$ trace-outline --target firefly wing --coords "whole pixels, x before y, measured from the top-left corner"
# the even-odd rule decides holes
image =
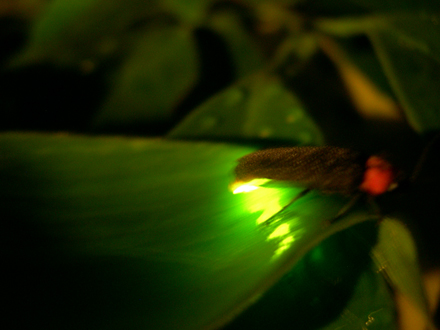
[[[324,193],[337,193],[347,195],[354,193],[362,182],[365,169],[365,164],[367,157],[358,152],[343,148],[328,146],[322,147],[300,147],[278,148],[262,150],[247,155],[238,160],[238,164],[235,169],[236,181],[242,181],[246,182],[258,178],[265,178],[278,181],[287,181],[296,186],[319,190]]]

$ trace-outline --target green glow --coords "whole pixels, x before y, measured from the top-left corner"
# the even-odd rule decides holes
[[[233,190],[233,194],[244,193],[245,193],[258,189],[259,187],[247,184],[244,184],[237,187],[237,188]]]
[[[278,247],[275,251],[273,257],[277,257],[281,255],[285,250],[289,248],[294,241],[294,239],[293,235],[289,235],[292,232],[289,224],[281,224],[268,236],[267,240],[271,240],[277,238],[281,238],[284,236],[288,235],[290,236],[288,236],[283,239],[278,243]]]
[[[260,188],[260,184],[261,186],[271,180],[269,179],[255,179],[248,182],[236,182],[232,184],[231,189],[233,190],[233,194],[244,193],[250,192]]]
[[[272,257],[277,257],[283,253],[281,252],[283,252],[289,248],[294,241],[294,239],[292,235],[290,235],[279,243],[279,245],[278,249],[274,252],[274,256]]]
[[[294,238],[293,235],[291,235],[289,236],[282,241],[281,241],[280,245],[287,245],[291,246],[289,245],[294,242]]]
[[[293,189],[285,189],[279,186],[271,185],[264,185],[271,180],[265,179],[256,179],[245,183],[243,182],[234,182],[230,187],[234,194],[246,193],[245,205],[249,213],[262,212],[256,221],[257,226],[261,225],[275,214],[282,210],[283,206],[281,203],[286,194],[291,195]],[[274,259],[282,255],[284,251],[288,250],[295,241],[302,235],[303,229],[297,228],[298,224],[299,218],[295,219],[291,218],[287,223],[281,223],[268,235],[267,240],[274,241],[276,248],[273,255]],[[292,225],[296,228],[292,233]]]
[[[248,207],[249,212],[254,213],[260,211],[264,212],[256,219],[257,224],[261,224],[282,209],[280,202],[280,200],[282,193],[279,188],[270,188],[261,186],[272,180],[268,179],[255,179],[248,182],[234,182],[230,187],[234,194],[243,193],[251,193],[250,196]]]
[[[257,224],[260,224],[264,222],[270,218],[275,214],[282,209],[282,207],[279,201],[279,199],[275,199],[273,200],[265,203],[263,208],[264,210],[262,214],[256,219]]]
[[[272,239],[277,237],[284,236],[290,233],[290,225],[288,224],[280,224],[268,237],[268,239]]]

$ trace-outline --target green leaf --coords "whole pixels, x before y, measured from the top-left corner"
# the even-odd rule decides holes
[[[316,0],[314,1],[303,1],[304,5],[303,11],[310,12],[314,15],[320,15],[321,17],[328,16],[343,16],[371,14],[400,12],[405,11],[425,10],[428,12],[438,10],[438,5],[435,1],[429,0],[342,0],[336,1]]]
[[[108,98],[101,105],[91,125],[95,128],[106,129],[114,127],[133,127],[133,125],[144,127],[148,124],[160,124],[171,117],[173,109],[190,91],[197,79],[198,73],[196,48],[190,29],[161,22],[160,12],[153,2],[133,0],[126,3],[116,1],[84,0],[53,1],[33,26],[29,43],[22,53],[13,62],[14,66],[46,62],[63,66],[77,67],[85,73],[89,73],[102,63],[118,63],[119,67],[106,66],[110,89]],[[155,21],[150,18],[159,15]]]
[[[200,144],[134,139],[7,134],[0,137],[0,170],[2,219],[7,225],[2,231],[2,249],[13,264],[20,263],[9,272],[17,289],[11,298],[30,313],[27,318],[19,320],[27,329],[31,325],[51,329],[69,328],[120,329],[200,329],[249,293],[276,264],[270,262],[275,245],[266,243],[265,236],[255,231],[254,220],[240,218],[240,201],[228,190],[229,174],[237,158],[250,151],[246,148],[231,148],[224,145]]]
[[[377,273],[371,262],[369,255],[369,249],[375,241],[376,228],[374,223],[365,223],[332,235],[306,254],[288,273],[255,304],[245,311],[224,330],[241,329],[275,329],[290,328],[294,325],[297,329],[337,329],[338,327],[350,329],[396,329],[396,323],[393,296],[381,274]]]
[[[279,6],[282,5],[293,5],[301,1],[302,0],[277,0],[273,1],[261,0],[242,0],[242,2],[248,4],[246,5],[250,6],[267,5],[268,3],[271,5]]]
[[[101,128],[110,126],[146,126],[154,122],[162,122],[170,118],[175,107],[185,96],[193,86],[197,78],[197,56],[192,34],[188,31],[178,27],[173,28],[165,28],[148,31],[140,36],[132,52],[115,76],[112,91],[95,118],[93,126]]]
[[[212,0],[164,0],[160,2],[161,7],[168,12],[171,12],[177,15],[182,21],[190,24],[197,25],[201,23],[205,17],[209,6],[216,1]]]
[[[213,97],[198,108],[168,135],[173,138],[222,139],[276,139],[289,141],[295,144],[314,144],[318,145],[323,143],[323,137],[318,128],[307,114],[298,98],[281,83],[277,78],[260,74],[251,76]]]
[[[330,236],[371,217],[361,208],[330,226],[326,225],[347,201],[342,197],[323,198],[319,193],[312,193],[301,199],[280,216],[280,220],[268,225],[257,225],[257,218],[274,203],[281,205],[296,191],[291,188],[260,188],[253,193],[233,195],[227,188],[236,159],[252,150],[220,144],[175,142],[155,140],[116,138],[95,138],[63,135],[1,134],[0,139],[0,204],[4,224],[0,240],[5,256],[8,280],[15,289],[13,295],[6,297],[12,307],[19,303],[28,316],[22,318],[10,311],[18,328],[41,327],[47,329],[73,328],[114,329],[197,329],[224,324],[258,298],[311,249]],[[350,268],[337,267],[336,275],[342,270],[346,276],[351,274]],[[307,281],[307,273],[301,273],[300,279]],[[324,247],[321,252],[333,251]],[[302,316],[288,314],[295,319]],[[320,254],[312,256],[319,261]]]
[[[142,19],[146,19],[158,10],[154,1],[144,1],[134,0],[122,2],[115,0],[56,0],[50,2],[41,15],[35,21],[31,27],[31,31],[28,43],[22,53],[13,61],[13,65],[25,65],[40,62],[51,62],[59,65],[78,66],[84,69],[86,73],[104,59],[114,56],[126,46],[127,38],[127,33],[131,25]]]
[[[411,234],[404,224],[399,221],[392,219],[386,219],[380,222],[378,238],[378,243],[372,251],[372,256],[377,265],[379,271],[383,273],[388,278],[391,285],[397,290],[409,298],[420,310],[428,322],[431,322],[429,310],[425,294],[417,257],[416,247]]]
[[[438,11],[431,14],[423,11],[411,13],[394,13],[358,18],[353,18],[337,20],[323,20],[317,21],[316,27],[327,32],[340,36],[347,36],[362,33],[366,33],[370,38],[390,84],[403,107],[409,121],[415,130],[422,133],[440,129],[440,114],[438,110],[440,102],[436,96],[440,86],[440,42],[440,15]]]
[[[374,267],[371,267],[362,273],[356,285],[352,296],[340,316],[333,322],[321,329],[329,330],[347,327],[347,329],[398,329],[395,309],[393,295],[388,288],[387,283],[383,277],[375,271]]]
[[[233,61],[237,77],[242,78],[262,68],[263,64],[263,56],[260,49],[257,48],[256,42],[252,39],[250,34],[239,20],[239,16],[231,12],[221,11],[214,13],[210,19],[209,22],[210,27],[223,37],[227,45]]]
[[[423,133],[440,129],[440,114],[438,110],[440,106],[440,102],[437,96],[437,92],[440,87],[440,29],[439,25],[440,15],[415,15],[395,20],[392,29],[375,32],[369,34],[390,83],[403,106],[410,123],[418,132]]]
[[[340,46],[349,57],[350,60],[361,70],[364,75],[370,79],[379,90],[390,96],[394,96],[392,89],[380,63],[371,45],[365,40],[356,40],[351,38],[347,39],[346,38],[338,40],[338,46]],[[359,42],[363,42],[360,47]]]

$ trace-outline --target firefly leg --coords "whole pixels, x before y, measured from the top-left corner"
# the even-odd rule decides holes
[[[380,207],[378,205],[372,197],[371,196],[368,200],[369,205],[371,206],[373,210],[375,215],[379,218],[380,218],[382,214],[381,213]]]
[[[356,203],[363,194],[362,193],[358,193],[349,200],[338,212],[335,217],[330,220],[330,224],[335,222],[338,219],[345,215]]]
[[[287,204],[279,211],[266,220],[264,222],[265,225],[268,225],[274,222],[280,214],[284,211],[291,205],[298,200],[306,195],[306,194],[310,192],[310,189],[306,189],[302,191],[297,195]]]

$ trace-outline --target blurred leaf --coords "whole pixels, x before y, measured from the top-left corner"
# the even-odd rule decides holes
[[[440,101],[436,94],[440,88],[440,25],[440,16],[415,15],[411,19],[406,17],[395,21],[393,29],[369,33],[371,39],[390,82],[401,102],[410,123],[418,132],[423,133],[440,129]]]
[[[394,303],[393,294],[389,289],[387,283],[381,274],[379,274],[371,267],[363,273],[357,283],[353,294],[347,305],[337,320],[322,328],[322,330],[330,330],[347,327],[347,329],[390,329],[398,329],[398,325],[396,321],[396,313]]]
[[[19,0],[21,1],[13,0],[2,0],[0,3],[0,18],[2,19],[6,17],[9,18],[15,17],[13,18],[28,19],[33,18],[37,13],[47,5],[48,0]]]
[[[185,96],[193,86],[197,78],[197,56],[193,37],[189,31],[179,28],[164,28],[150,31],[141,36],[132,52],[114,78],[113,90],[96,117],[94,125],[100,128],[110,126],[146,126],[152,122],[160,122],[170,118],[174,108]]]
[[[306,330],[347,328],[348,329],[395,329],[395,313],[393,297],[382,275],[377,273],[372,265],[369,255],[369,249],[375,241],[376,227],[375,222],[361,224],[335,234],[307,253],[284,278],[266,293],[257,303],[253,305],[228,326],[224,330],[243,329],[271,329],[296,328]],[[293,317],[296,313],[299,317]]]
[[[239,20],[237,15],[231,12],[221,11],[213,14],[209,21],[210,26],[220,35],[221,35],[226,42],[233,61],[237,77],[242,78],[262,68],[263,62],[263,56],[260,49],[258,49],[256,44],[252,39],[250,34]]]
[[[221,325],[241,311],[270,287],[312,248],[331,235],[370,218],[362,209],[330,226],[322,226],[326,219],[331,219],[346,201],[338,197],[324,198],[317,193],[310,194],[299,201],[280,217],[279,221],[267,226],[256,226],[258,204],[262,210],[276,197],[286,199],[293,189],[263,189],[263,193],[234,195],[227,189],[230,172],[237,158],[251,150],[219,144],[174,142],[136,139],[75,137],[59,135],[3,134],[0,138],[0,200],[4,224],[0,239],[5,256],[8,280],[15,289],[13,295],[6,297],[13,307],[20,303],[21,309],[8,312],[18,328],[41,327],[48,329],[72,328],[115,329],[197,329],[212,325]],[[351,274],[350,268],[338,267],[346,276]],[[27,311],[27,318],[21,318],[15,312]],[[309,275],[300,273],[302,281],[308,281]],[[289,316],[295,319],[302,317],[291,312]],[[331,249],[324,248],[323,252],[331,254]],[[314,266],[318,270],[324,266]]]
[[[379,271],[383,272],[390,282],[392,286],[410,299],[420,310],[428,322],[430,322],[430,315],[424,290],[423,283],[417,257],[416,247],[411,234],[404,224],[399,221],[392,219],[386,219],[380,222],[377,246],[372,251],[373,260],[376,262]]]
[[[307,144],[318,145],[323,143],[323,138],[318,128],[304,110],[302,105],[295,95],[283,86],[281,82],[274,77],[259,74],[251,76],[213,97],[198,108],[171,132],[169,136],[174,138],[253,139],[274,139],[290,141],[294,144]]]
[[[316,0],[312,1],[302,1],[301,6],[303,11],[310,12],[315,15],[324,16],[342,16],[370,14],[400,12],[418,10],[425,10],[428,12],[434,10],[438,10],[438,5],[436,1],[428,0],[341,0],[335,1]]]
[[[284,66],[287,62],[289,66],[287,70],[289,75],[295,74],[295,71],[309,61],[317,52],[319,50],[318,45],[318,41],[315,35],[306,33],[304,33],[287,38],[281,43],[277,50],[275,57],[277,58],[273,60],[277,65]]]
[[[163,9],[174,13],[183,21],[192,24],[196,25],[201,23],[201,21],[205,18],[206,12],[208,8],[215,0],[164,0],[159,3]]]
[[[346,43],[337,42],[327,37],[321,38],[320,43],[323,50],[336,66],[343,81],[350,98],[358,113],[369,122],[378,121],[390,123],[393,122],[402,122],[403,117],[400,108],[391,96],[393,95],[382,68],[367,38],[363,36],[359,38],[342,39]],[[383,92],[385,89],[388,95]],[[341,48],[341,43],[345,48]],[[373,78],[375,83],[370,79]]]
[[[107,0],[55,0],[50,2],[46,9],[32,26],[29,41],[22,53],[13,61],[13,65],[25,65],[48,61],[59,65],[80,66],[87,72],[97,65],[99,61],[117,53],[126,42],[126,34],[132,25],[151,16],[157,9],[154,1],[129,0],[131,1]]]
[[[339,39],[337,43],[349,57],[349,58],[362,72],[367,77],[374,83],[374,85],[389,96],[394,96],[393,92],[388,80],[384,73],[380,62],[375,54],[374,50],[366,37],[362,37],[357,39],[349,38],[351,39]]]
[[[391,86],[402,104],[410,124],[419,132],[423,133],[440,129],[440,100],[435,96],[440,87],[440,78],[438,74],[440,70],[440,17],[438,11],[432,14],[421,12],[398,14],[381,15],[357,19],[327,20],[317,21],[317,26],[324,31],[341,36],[346,36],[365,32],[370,38],[377,53]]]
[[[277,6],[282,5],[293,5],[297,3],[303,1],[301,0],[277,0],[273,1],[261,0],[241,0],[242,2],[247,4],[250,6],[261,5],[261,4],[265,5],[269,3],[269,4]]]

